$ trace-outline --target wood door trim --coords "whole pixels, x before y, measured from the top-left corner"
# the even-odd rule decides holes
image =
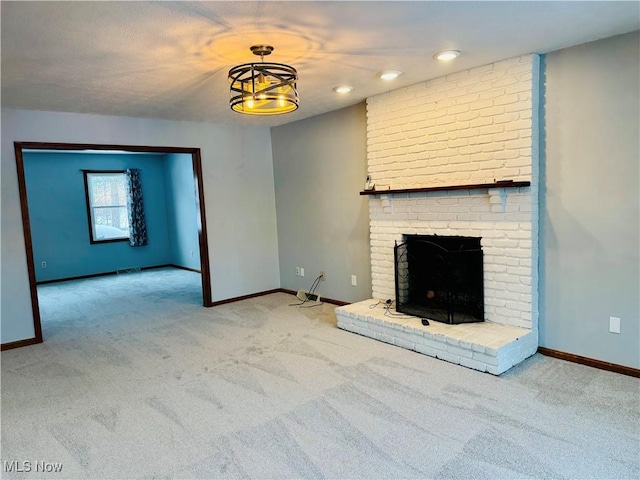
[[[200,148],[134,145],[127,145],[44,142],[21,142],[15,141],[14,146],[16,161],[22,222],[30,290],[35,336],[30,339],[20,340],[3,344],[2,349],[43,342],[39,304],[38,302],[32,238],[27,197],[23,150],[58,150],[63,151],[100,150],[130,152],[143,152],[165,154],[190,154],[192,159],[192,167],[196,192],[196,207],[199,221],[198,229],[202,282],[203,304],[206,308],[212,306],[211,282],[209,260],[208,241],[206,225],[205,202],[201,156]]]

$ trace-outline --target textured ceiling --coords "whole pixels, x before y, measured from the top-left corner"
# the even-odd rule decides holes
[[[372,95],[499,60],[533,52],[544,53],[640,28],[640,3],[634,2],[291,2],[1,2],[2,105],[6,107],[254,125],[275,126],[355,104]],[[249,46],[264,43],[273,45],[275,50],[268,60],[293,65],[299,72],[300,110],[280,116],[255,118],[230,111],[227,71],[236,64],[253,61]],[[463,55],[447,65],[432,59],[434,52],[445,49],[459,49]],[[391,82],[383,82],[375,74],[386,69],[402,70],[405,74]],[[356,88],[347,96],[337,96],[331,88],[344,82]]]

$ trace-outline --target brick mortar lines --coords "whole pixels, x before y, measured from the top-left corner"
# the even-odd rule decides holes
[[[532,187],[513,190],[499,189],[477,192],[469,191],[374,197],[369,197],[373,296],[380,299],[394,298],[393,243],[402,241],[402,234],[426,234],[482,236],[485,256],[485,282],[486,316],[489,321],[532,329],[533,298],[537,298],[537,273],[532,265],[537,256],[537,240],[532,242],[532,230],[537,230],[537,179],[532,178],[535,131],[533,108],[535,97],[533,89],[537,56],[528,55],[459,73],[370,98],[367,102],[368,130],[367,144],[369,172],[378,188],[395,188],[449,184],[484,183],[505,179],[532,181]]]
[[[532,123],[532,56],[524,56],[493,64],[487,73],[473,70],[412,86],[392,93],[370,98],[368,102],[368,141],[369,172],[380,187],[398,188],[427,183],[434,185],[456,182],[484,183],[497,179],[511,178],[515,180],[531,177]]]

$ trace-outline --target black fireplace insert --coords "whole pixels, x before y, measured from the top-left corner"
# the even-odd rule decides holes
[[[458,324],[484,321],[483,256],[480,237],[424,235],[405,235],[405,243],[396,244],[394,251],[395,267],[396,311],[449,324]]]

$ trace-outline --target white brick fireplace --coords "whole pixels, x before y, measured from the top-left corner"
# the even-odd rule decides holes
[[[377,191],[369,199],[373,299],[337,309],[338,327],[481,371],[499,374],[533,354],[537,350],[538,280],[538,168],[539,56],[527,55],[443,77],[370,98],[367,102],[368,171]],[[485,322],[461,325],[448,325],[432,321],[429,326],[423,326],[417,317],[397,316],[384,308],[384,301],[395,298],[394,269],[394,243],[402,243],[405,234],[480,236],[484,255],[484,300]],[[530,182],[530,186],[512,188],[507,184],[457,190],[411,191],[428,187],[458,187],[462,185],[486,185],[507,180]]]

